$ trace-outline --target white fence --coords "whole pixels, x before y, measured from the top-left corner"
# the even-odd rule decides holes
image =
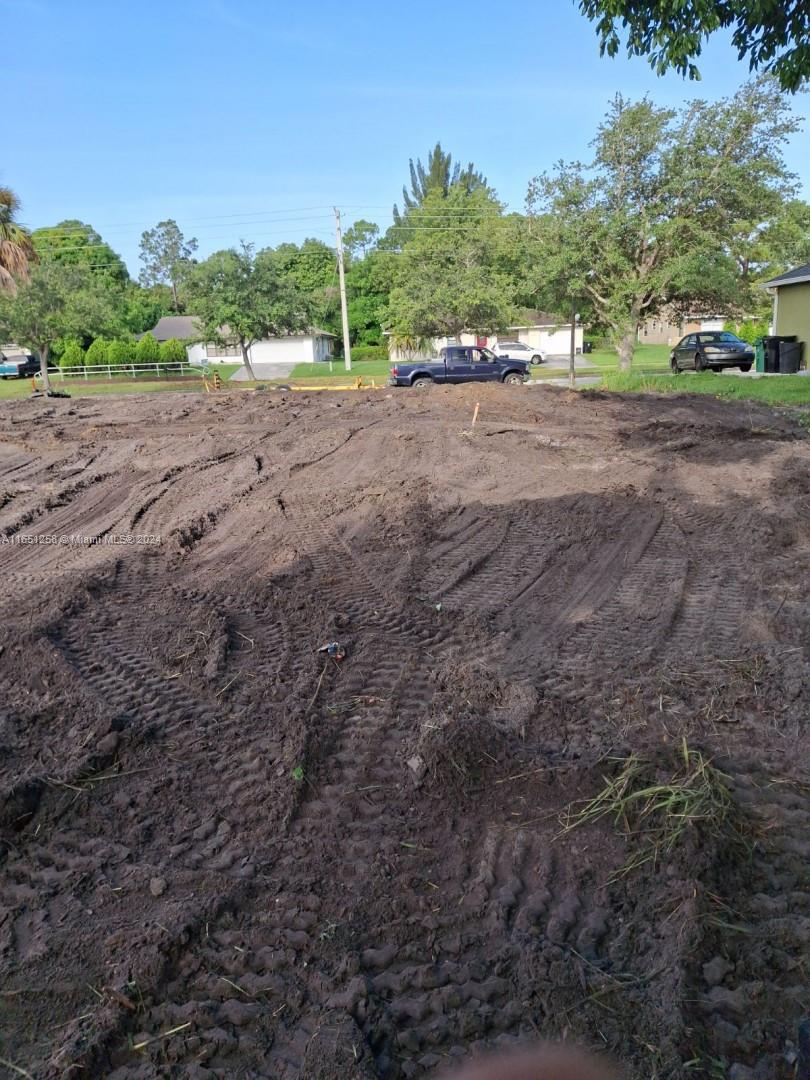
[[[81,366],[69,368],[65,370],[55,367],[48,367],[49,376],[63,379],[83,378],[87,380],[93,378],[130,378],[135,379],[153,374],[156,379],[174,375],[194,375],[199,378],[206,374],[211,374],[208,368],[183,362],[171,363]],[[37,371],[35,378],[41,378],[41,373]]]

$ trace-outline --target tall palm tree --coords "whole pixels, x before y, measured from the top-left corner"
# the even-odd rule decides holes
[[[16,289],[15,279],[25,280],[28,275],[29,263],[35,259],[35,252],[28,231],[14,219],[20,207],[20,201],[11,189],[0,186],[0,292],[14,293]]]

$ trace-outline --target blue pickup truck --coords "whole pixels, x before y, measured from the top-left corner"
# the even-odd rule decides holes
[[[40,365],[38,359],[31,355],[19,354],[7,356],[0,351],[0,378],[4,379],[13,378],[30,377],[40,372]]]
[[[528,361],[496,356],[491,350],[483,347],[457,346],[448,346],[440,350],[439,357],[410,363],[398,363],[390,368],[389,386],[425,388],[435,383],[459,383],[493,381],[509,384],[522,384],[528,380],[530,365]]]

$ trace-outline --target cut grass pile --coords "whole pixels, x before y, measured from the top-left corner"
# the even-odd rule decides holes
[[[700,750],[690,748],[684,738],[672,773],[663,776],[664,769],[634,753],[623,759],[607,759],[614,765],[615,775],[604,778],[604,786],[594,799],[571,804],[562,816],[563,834],[608,816],[633,844],[633,850],[627,861],[612,875],[614,880],[650,862],[656,865],[680,844],[688,831],[699,830],[702,837],[711,837],[717,842],[742,840],[742,828],[726,775],[719,771]]]
[[[810,377],[799,375],[787,375],[757,378],[745,378],[730,376],[719,376],[711,372],[683,374],[675,376],[612,373],[604,373],[600,388],[611,392],[624,393],[691,394],[708,394],[722,399],[755,400],[770,404],[801,405],[810,404]]]

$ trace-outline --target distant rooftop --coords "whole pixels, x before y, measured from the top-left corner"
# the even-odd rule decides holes
[[[782,285],[795,284],[810,281],[810,262],[763,283],[764,287],[773,287]]]
[[[202,330],[197,318],[192,315],[172,315],[161,317],[155,326],[149,332],[159,343],[171,339],[183,340],[200,339]],[[311,328],[298,334],[285,336],[316,336],[333,338],[336,336],[320,328]],[[219,332],[227,338],[229,328],[222,326]]]

